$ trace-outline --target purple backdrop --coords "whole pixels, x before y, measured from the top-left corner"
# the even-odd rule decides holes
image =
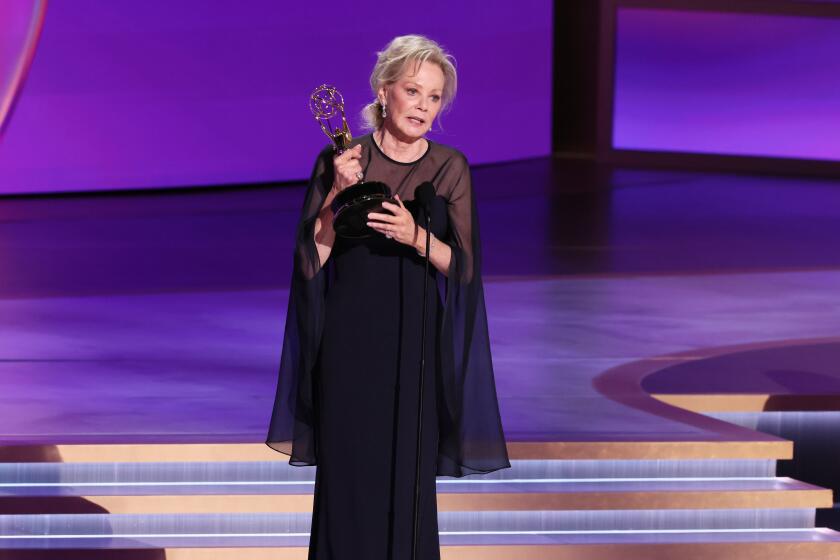
[[[793,16],[677,11],[621,8],[617,22],[613,146],[618,149],[707,153],[831,160],[840,160],[840,37],[840,20]]]
[[[424,33],[443,43],[459,60],[460,93],[451,112],[443,116],[444,130],[433,137],[462,149],[474,164],[550,154],[551,73],[551,3],[543,0],[496,2],[430,0],[421,4],[322,1],[317,3],[216,0],[209,2],[196,0],[125,2],[106,0],[51,1],[35,61],[0,148],[0,193],[46,192],[291,180],[308,177],[315,154],[327,141],[307,109],[308,93],[325,80],[342,89],[357,133],[361,133],[358,112],[370,98],[367,80],[377,52],[394,36],[407,33]]]

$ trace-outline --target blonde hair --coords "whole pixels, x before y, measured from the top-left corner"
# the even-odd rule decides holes
[[[412,63],[418,66],[426,61],[439,65],[444,74],[444,86],[441,98],[441,110],[445,109],[453,102],[457,89],[457,74],[454,57],[448,53],[436,42],[424,36],[418,35],[405,35],[394,38],[383,51],[377,53],[377,60],[370,77],[370,86],[375,98],[374,101],[365,106],[362,113],[367,129],[380,129],[383,123],[382,105],[378,98],[379,89],[383,86],[395,83],[402,75],[407,65]]]

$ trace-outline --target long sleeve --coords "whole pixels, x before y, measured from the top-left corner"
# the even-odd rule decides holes
[[[441,421],[441,435],[438,474],[459,477],[471,474],[486,473],[510,466],[499,410],[493,370],[481,271],[481,247],[476,210],[469,168],[465,158],[459,154],[444,166],[439,177],[439,189],[448,199],[449,234],[446,240],[453,250],[446,286],[443,323],[440,336],[442,378],[444,382],[445,402],[438,406]]]
[[[274,449],[290,456],[290,464],[297,466],[317,464],[317,452],[315,444],[315,431],[316,417],[313,377],[323,328],[325,301],[327,285],[327,270],[322,268],[314,240],[315,221],[332,182],[331,148],[327,147],[317,158],[308,186],[297,230],[293,269],[276,395],[266,443]]]

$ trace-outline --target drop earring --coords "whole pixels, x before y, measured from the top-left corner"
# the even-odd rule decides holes
[[[381,116],[384,120],[387,116],[387,112],[386,107],[383,103],[381,110]]]

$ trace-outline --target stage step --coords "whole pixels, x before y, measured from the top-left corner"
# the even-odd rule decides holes
[[[827,558],[840,553],[838,535],[814,527],[815,509],[833,505],[831,491],[775,475],[776,460],[792,456],[790,442],[775,440],[742,442],[564,442],[512,445],[512,468],[481,476],[437,479],[442,557],[451,560],[575,559],[736,558]],[[0,464],[0,559],[4,547],[17,558],[78,558],[198,560],[306,558],[316,468],[288,466],[286,457],[260,444],[203,444],[78,445],[0,448],[8,462]]]
[[[729,441],[613,441],[573,442],[555,441],[535,442],[513,441],[508,443],[509,457],[515,460],[648,460],[765,459],[776,460],[793,458],[793,442],[756,432],[754,439]],[[57,445],[41,445],[28,442],[15,442],[7,439],[0,447],[0,454],[5,462],[62,462],[67,463],[114,462],[199,462],[288,461],[288,457],[277,452],[261,443],[105,443],[87,444],[83,442]]]
[[[280,459],[272,461],[224,462],[125,463],[66,463],[54,462],[32,463],[0,463],[0,484],[31,483],[59,483],[74,484],[107,483],[197,482],[284,481],[315,482],[315,467],[295,467]],[[485,475],[476,475],[458,479],[439,477],[438,481],[459,481],[529,479],[616,479],[620,478],[643,479],[700,478],[766,478],[775,476],[776,462],[770,459],[674,460],[514,460],[509,469],[504,469]]]
[[[0,549],[9,551],[78,550],[92,551],[107,549],[114,554],[108,558],[120,558],[118,550],[148,551],[150,555],[165,552],[167,559],[249,559],[306,558],[307,532],[299,530],[306,516],[258,515],[226,515],[203,516],[53,515],[0,516]],[[598,531],[548,528],[534,531],[519,529],[497,530],[490,526],[483,530],[470,529],[460,530],[441,525],[440,538],[444,560],[528,559],[680,558],[684,560],[717,558],[824,559],[840,554],[840,535],[824,529],[779,529],[761,530],[739,529]]]
[[[648,479],[532,480],[474,480],[469,482],[438,480],[438,507],[440,511],[617,510],[659,509],[794,509],[832,507],[832,491],[784,478],[724,479],[707,478],[659,480]],[[75,499],[81,498],[112,513],[148,513],[261,512],[311,512],[313,484],[306,482],[243,480],[238,482],[122,483],[69,484],[53,482],[0,484],[0,511],[15,511],[15,507],[25,507],[27,512],[34,512],[37,502],[43,511],[68,511]]]
[[[777,531],[813,529],[813,511],[803,510],[639,510],[618,512],[606,511],[499,511],[477,512],[438,512],[439,531],[445,534],[527,534],[580,534],[590,532],[605,533],[667,531],[675,532],[737,530],[746,531],[773,530]],[[204,534],[216,531],[238,534],[268,533],[291,538],[308,534],[311,524],[311,515],[307,513],[224,513],[212,514],[162,514],[146,515],[124,514],[66,514],[0,515],[0,528],[5,520],[16,519],[14,527],[18,534],[45,535],[63,531],[72,533],[99,534],[104,531],[119,534],[127,530],[135,533],[143,527],[149,534]],[[14,539],[8,536],[0,536],[0,541]],[[73,516],[73,522],[66,521]]]

